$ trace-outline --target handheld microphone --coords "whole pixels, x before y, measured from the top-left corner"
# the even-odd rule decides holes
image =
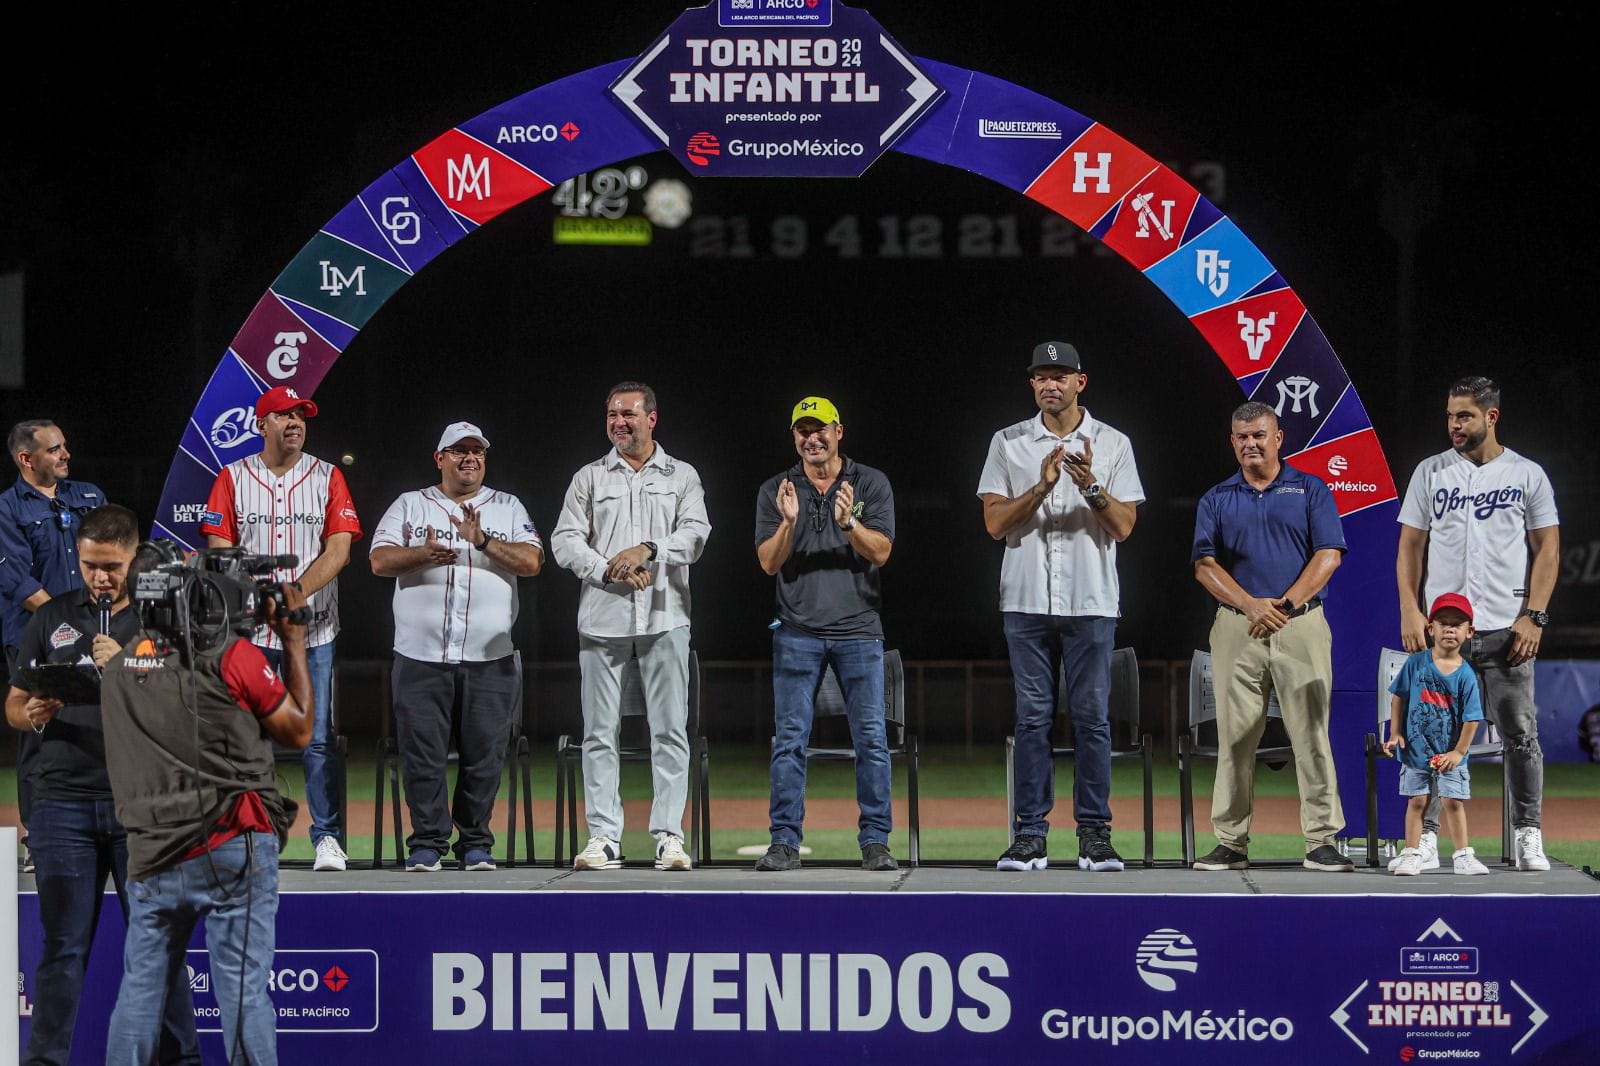
[[[110,636],[111,619],[113,600],[109,594],[102,594],[98,599],[97,604],[99,615],[99,633]]]

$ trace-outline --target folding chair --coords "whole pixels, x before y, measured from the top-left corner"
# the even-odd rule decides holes
[[[1378,799],[1378,760],[1382,755],[1382,745],[1388,736],[1391,717],[1391,695],[1389,688],[1410,653],[1383,647],[1379,653],[1377,675],[1377,730],[1365,736],[1367,837],[1368,867],[1379,866]],[[1497,757],[1502,759],[1502,862],[1514,865],[1510,803],[1510,790],[1503,754],[1503,743],[1494,724],[1486,718],[1480,725],[1468,752],[1469,758]],[[1391,838],[1387,843],[1390,850],[1394,850],[1397,842]]]
[[[347,767],[348,739],[340,732],[338,716],[339,701],[339,662],[335,658],[331,684],[331,708],[314,708],[317,715],[331,715],[329,722],[331,755],[336,777],[339,828],[336,838],[342,850],[348,851],[348,796]],[[274,742],[272,748],[275,765],[304,765],[304,750],[287,748]],[[310,864],[313,860],[282,860],[282,865]],[[309,818],[309,809],[305,812]]]
[[[918,743],[916,735],[908,729],[906,719],[904,670],[899,650],[886,649],[884,653],[884,701],[888,750],[891,758],[904,760],[908,775],[908,861],[913,867],[920,864],[920,825],[918,771]],[[814,704],[812,736],[803,752],[808,762],[854,762],[856,754],[848,733],[846,702],[830,665],[825,670]],[[844,738],[837,744],[822,743],[818,738],[839,734],[838,724],[844,724]]]
[[[1220,754],[1217,746],[1216,709],[1212,660],[1209,651],[1196,650],[1191,661],[1189,684],[1189,729],[1179,738],[1179,756],[1183,853],[1185,866],[1192,866],[1196,859],[1193,801],[1193,762],[1197,759],[1217,760]],[[1266,762],[1278,769],[1291,760],[1293,755],[1276,693],[1269,695],[1267,712],[1268,722],[1255,754],[1256,762]]]
[[[701,724],[701,676],[697,652],[691,648],[688,654],[687,734],[690,748],[688,803],[690,811],[689,852],[695,864],[702,867],[711,863],[711,830],[709,796],[709,749]],[[576,784],[582,765],[582,736],[560,735],[556,750],[556,787],[554,865],[560,867],[579,852]],[[618,743],[620,761],[651,763],[649,725],[640,669],[636,658],[624,667],[621,685],[621,713]]]
[[[1153,746],[1151,736],[1141,730],[1138,662],[1135,649],[1126,647],[1114,650],[1112,658],[1109,715],[1113,759],[1139,757],[1143,765],[1144,867],[1153,866]],[[1067,759],[1075,760],[1077,751],[1072,734],[1069,696],[1063,679],[1058,676],[1058,694],[1053,726],[1051,754],[1052,763]],[[1015,840],[1015,736],[1007,736],[1005,750],[1009,839]]]
[[[520,778],[525,845],[529,865],[535,860],[531,781],[531,750],[523,729],[525,706],[521,655],[519,650],[514,652],[517,681],[517,692],[504,761],[510,765],[505,867],[517,866],[518,783]],[[401,770],[397,739],[393,732],[392,672],[382,669],[381,696],[384,732],[378,743],[377,778],[375,793],[373,869],[381,869],[384,846],[385,783],[388,784],[390,809],[392,813],[395,865],[403,867],[406,855],[401,814]],[[452,742],[446,763],[459,763],[459,753]]]

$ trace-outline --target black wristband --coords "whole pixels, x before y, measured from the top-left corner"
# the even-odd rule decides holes
[[[485,532],[483,540],[476,548],[481,552],[486,552],[488,545],[492,538]]]
[[[654,542],[648,541],[642,541],[642,545],[647,548],[648,552],[647,561],[653,561],[657,558],[658,552],[657,546]]]

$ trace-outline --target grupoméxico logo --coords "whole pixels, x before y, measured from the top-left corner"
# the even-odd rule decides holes
[[[1175,929],[1163,928],[1150,933],[1140,944],[1136,953],[1136,967],[1141,980],[1152,989],[1163,992],[1171,992],[1177,989],[1177,982],[1171,974],[1175,972],[1193,974],[1198,970],[1198,951],[1188,936]]]

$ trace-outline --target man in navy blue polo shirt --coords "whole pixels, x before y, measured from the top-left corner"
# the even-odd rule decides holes
[[[17,422],[8,435],[9,452],[20,471],[15,485],[0,493],[0,641],[4,647],[8,676],[15,671],[17,649],[34,611],[51,599],[83,586],[76,554],[76,538],[82,515],[108,501],[97,486],[67,479],[70,455],[62,430],[47,418]],[[37,738],[30,732],[21,734],[18,744],[17,781],[19,816],[26,827],[32,807],[31,763],[38,746]]]
[[[1241,471],[1209,490],[1199,503],[1192,557],[1196,579],[1219,604],[1210,637],[1215,684],[1219,754],[1211,817],[1219,845],[1194,865],[1199,870],[1243,869],[1247,866],[1256,749],[1266,724],[1268,702],[1275,690],[1295,758],[1306,852],[1305,868],[1349,872],[1354,866],[1333,844],[1344,823],[1328,734],[1332,682],[1331,637],[1320,599],[1346,548],[1336,504],[1326,483],[1279,460],[1283,435],[1273,408],[1251,401],[1234,410],[1230,438]]]

